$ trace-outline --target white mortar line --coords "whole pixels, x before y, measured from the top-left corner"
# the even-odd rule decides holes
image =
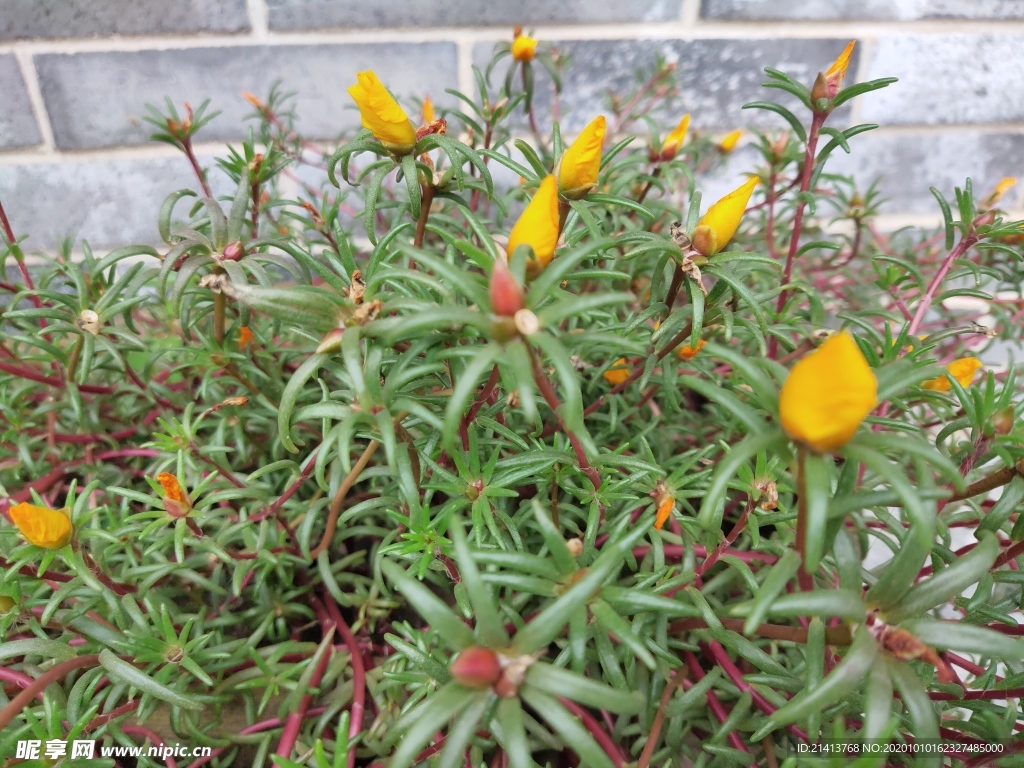
[[[15,54],[28,95],[32,110],[42,141],[42,147],[36,149],[35,155],[42,153],[48,155],[54,153],[54,144],[53,132],[43,98],[36,71],[31,55],[24,51],[20,51]]]
[[[474,41],[469,37],[460,34],[455,39],[457,47],[457,86],[460,92],[474,99],[476,89],[472,70],[473,62],[473,53]],[[436,99],[441,93],[431,96]]]
[[[247,11],[252,30],[251,35],[252,39],[263,41],[268,37],[268,13],[264,0],[246,0]]]
[[[139,145],[82,150],[55,150],[48,152],[30,151],[11,153],[0,153],[0,166],[31,165],[49,163],[66,163],[70,164],[103,161],[129,160],[136,159],[142,160],[175,157],[181,157],[184,162],[188,163],[180,151],[168,145],[156,142]],[[198,142],[193,146],[197,156],[206,157],[223,154],[229,144],[238,144],[240,140],[233,142]]]
[[[686,27],[691,28],[701,23],[700,10],[701,0],[683,0],[680,11],[680,22]]]
[[[696,24],[688,18],[658,22],[542,25],[534,28],[538,37],[549,40],[626,39],[691,39],[852,38],[922,34],[999,35],[1024,34],[1024,20],[923,20],[894,22],[878,21],[749,21],[727,22],[702,19]],[[282,45],[348,43],[385,43],[449,41],[459,38],[476,42],[508,38],[509,26],[383,28],[269,32],[263,40],[254,22],[254,33],[241,35],[204,34],[76,39],[71,38],[15,41],[0,44],[0,54],[22,50],[32,53],[62,53],[151,50],[208,47],[232,47],[260,44]],[[246,0],[252,5],[263,0]]]

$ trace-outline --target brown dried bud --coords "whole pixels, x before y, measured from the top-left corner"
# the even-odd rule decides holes
[[[98,335],[100,328],[100,319],[98,314],[94,311],[90,309],[85,309],[80,312],[76,322],[77,326],[83,331],[92,335]]]
[[[481,688],[494,685],[502,675],[502,666],[497,653],[490,649],[478,646],[470,646],[460,652],[450,665],[449,669],[454,679],[464,686],[472,688]]]
[[[575,558],[580,556],[583,551],[583,543],[581,539],[577,538],[571,538],[565,542],[571,555]]]
[[[540,330],[540,322],[536,315],[529,309],[521,309],[515,313],[514,318],[515,326],[519,333],[525,336],[529,336]]]

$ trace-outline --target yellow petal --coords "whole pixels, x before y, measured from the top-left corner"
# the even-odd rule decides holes
[[[58,549],[64,546],[70,541],[73,529],[70,519],[62,512],[26,503],[20,503],[10,507],[9,514],[11,519],[25,538],[34,545],[48,549]]]
[[[662,144],[661,155],[661,159],[666,161],[670,160],[676,156],[684,141],[687,135],[690,121],[690,115],[686,114],[672,131],[667,136]]]
[[[602,149],[606,131],[606,118],[602,115],[591,121],[564,153],[559,164],[558,177],[558,185],[561,193],[575,198],[582,197],[596,185],[600,166]]]
[[[512,55],[515,60],[521,62],[527,62],[533,60],[538,42],[536,39],[522,35],[517,35],[514,39],[511,48]]]
[[[416,130],[406,113],[379,80],[372,70],[357,73],[357,84],[348,88],[349,93],[358,107],[363,127],[371,131],[375,138],[393,152],[406,153],[411,151],[416,141]]]
[[[519,245],[529,245],[533,251],[533,256],[527,266],[527,272],[531,277],[537,274],[552,261],[559,234],[558,192],[555,177],[549,174],[541,183],[537,193],[524,210],[513,227],[509,236],[507,251],[510,261]]]
[[[603,375],[610,385],[616,386],[624,382],[629,378],[630,372],[626,358],[620,358],[613,363],[612,367],[605,371]]]
[[[968,357],[953,361],[947,365],[947,374],[921,383],[922,388],[934,391],[947,392],[952,388],[948,376],[952,376],[963,388],[971,385],[977,372],[982,369],[983,365],[979,359],[974,357]]]
[[[736,146],[743,132],[742,129],[737,129],[725,135],[720,141],[718,146],[721,151],[725,153],[731,152]]]
[[[708,237],[698,237],[695,231],[694,244],[703,256],[710,256],[722,250],[733,237],[740,223],[753,190],[759,182],[758,177],[752,177],[741,186],[712,205],[698,223],[697,230],[705,229],[701,234]]]
[[[1012,177],[1004,177],[995,187],[988,199],[990,203],[994,203],[1001,199],[1005,194],[1008,191],[1017,183],[1017,179]]]
[[[856,41],[850,41],[843,51],[826,71],[825,74],[826,78],[831,79],[838,78],[838,82],[841,83],[846,74],[852,53],[855,47]]]
[[[842,331],[831,336],[817,349],[795,364],[781,390],[779,402],[780,420],[785,431],[793,439],[821,453],[841,447],[852,437],[864,419],[877,406],[877,379],[849,331]]]

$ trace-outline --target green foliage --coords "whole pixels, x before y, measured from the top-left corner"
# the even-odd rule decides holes
[[[5,231],[0,255],[15,262],[0,320],[0,510],[24,502],[68,511],[76,532],[70,546],[45,551],[2,524],[0,755],[14,755],[17,740],[94,738],[107,745],[135,743],[148,729],[167,741],[211,748],[211,765],[300,766],[711,766],[773,764],[820,737],[1010,741],[1020,720],[1024,437],[1019,378],[996,358],[1001,342],[1020,339],[1022,229],[968,182],[948,202],[936,191],[942,227],[881,233],[878,190],[827,172],[826,159],[875,126],[829,127],[831,109],[890,83],[890,78],[822,92],[770,68],[765,86],[796,98],[747,104],[780,119],[743,149],[762,182],[731,245],[708,259],[690,248],[709,202],[700,190],[724,153],[708,135],[695,136],[670,160],[662,154],[665,106],[678,104],[676,74],[663,63],[640,76],[633,92],[608,95],[609,136],[594,191],[560,203],[561,237],[554,261],[527,280],[526,247],[507,262],[519,294],[502,297],[491,278],[512,224],[568,144],[540,112],[536,67],[559,82],[564,60],[542,42],[533,61],[515,61],[504,44],[469,95],[451,90],[446,126],[424,125],[411,154],[393,154],[364,129],[320,146],[297,133],[287,93],[258,100],[250,136],[218,161],[231,193],[216,197],[190,146],[215,113],[151,109],[150,122],[196,166],[198,190],[175,191],[156,214],[162,246],[132,245],[98,258],[85,243],[27,261],[13,229]],[[877,381],[879,405],[846,444],[825,455],[794,444],[780,423],[779,392],[791,368],[837,328],[851,329]],[[456,668],[468,648],[499,665],[478,685]],[[990,367],[971,380],[944,366],[977,355]],[[48,685],[16,698],[35,678]],[[523,308],[498,313],[501,298]]]

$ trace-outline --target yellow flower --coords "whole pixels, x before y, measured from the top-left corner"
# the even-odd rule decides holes
[[[68,544],[73,532],[73,527],[67,515],[62,512],[22,502],[12,506],[9,511],[9,516],[24,537],[32,544],[47,549],[59,549]]]
[[[693,236],[693,247],[702,255],[708,257],[720,252],[733,237],[743,216],[748,202],[754,188],[759,182],[758,177],[752,177],[741,186],[711,206],[698,223]]]
[[[723,136],[718,145],[719,150],[724,153],[729,153],[735,148],[743,132],[743,129],[737,129]]]
[[[580,199],[592,190],[597,182],[601,159],[601,154],[606,131],[606,118],[602,115],[590,122],[563,154],[558,167],[558,184],[560,192],[566,197],[572,199]]]
[[[953,361],[947,365],[947,373],[937,378],[926,381],[921,384],[922,388],[939,392],[949,392],[952,386],[949,377],[953,378],[963,387],[970,386],[976,374],[983,366],[980,360],[974,357],[968,357]]]
[[[677,356],[681,359],[685,361],[691,360],[693,358],[699,353],[702,347],[707,343],[704,339],[699,339],[696,347],[694,347],[689,344],[679,347],[676,352]]]
[[[511,52],[514,59],[519,62],[530,62],[534,57],[538,41],[533,38],[519,34],[514,37],[511,47]]]
[[[426,96],[423,101],[422,106],[422,123],[427,126],[435,120],[435,113],[433,104],[430,97]]]
[[[416,130],[406,113],[378,79],[372,70],[357,73],[357,84],[348,88],[349,93],[359,108],[362,126],[367,129],[390,151],[401,154],[407,154],[411,152],[416,142]]]
[[[509,235],[507,251],[510,260],[519,246],[526,245],[532,248],[532,256],[527,263],[527,275],[535,278],[552,260],[560,231],[557,184],[553,175],[548,175],[541,183],[537,193],[521,214]]]
[[[687,135],[690,119],[690,115],[686,114],[680,121],[676,127],[667,135],[662,145],[659,159],[662,161],[668,161],[674,158],[678,153]]]
[[[624,358],[620,358],[613,363],[612,367],[605,371],[603,375],[606,381],[611,385],[616,386],[623,383],[629,378],[630,372],[627,360]]]
[[[842,331],[832,335],[819,347],[794,365],[780,392],[779,410],[782,426],[790,438],[819,452],[825,452],[841,447],[852,437],[864,419],[877,406],[877,379],[849,331]]]

